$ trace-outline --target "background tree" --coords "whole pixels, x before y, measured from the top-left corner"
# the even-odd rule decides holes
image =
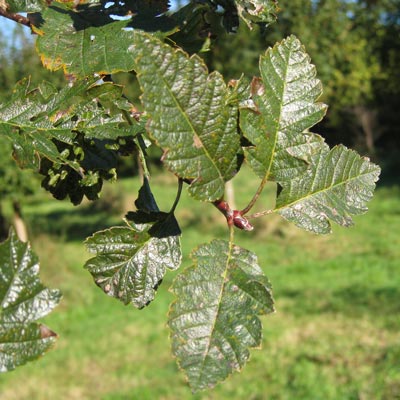
[[[10,224],[14,226],[17,235],[20,240],[26,242],[28,239],[28,230],[24,220],[22,211],[23,207],[24,199],[26,200],[26,196],[32,195],[38,189],[39,182],[36,176],[29,170],[21,170],[16,164],[12,157],[13,150],[10,142],[0,135],[0,236],[3,240],[7,238]],[[5,207],[12,210],[11,214],[11,218],[7,218],[3,211]]]
[[[328,0],[319,1],[305,0],[294,0],[287,6],[281,4],[282,10],[279,14],[279,22],[266,29],[255,28],[251,33],[241,27],[237,35],[221,36],[217,41],[218,51],[213,52],[207,59],[213,69],[223,71],[227,76],[235,77],[243,66],[252,74],[257,68],[257,55],[266,45],[270,45],[293,32],[305,42],[313,62],[317,66],[321,80],[324,85],[323,101],[329,104],[327,118],[319,125],[329,143],[344,143],[355,146],[361,151],[386,160],[400,150],[399,131],[398,101],[400,92],[399,75],[395,65],[399,65],[400,34],[399,12],[400,6],[398,1],[366,1]]]

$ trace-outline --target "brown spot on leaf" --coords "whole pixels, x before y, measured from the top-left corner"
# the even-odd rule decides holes
[[[43,339],[51,337],[57,337],[57,334],[51,330],[46,326],[45,325],[41,325],[39,326],[40,332],[40,338]]]
[[[229,87],[235,88],[237,85],[239,81],[235,79],[231,79],[230,81],[229,79],[228,86]]]
[[[193,138],[195,148],[197,148],[198,149],[203,147],[203,145],[201,141],[198,136],[195,135]]]
[[[265,92],[265,88],[261,79],[262,78],[254,77],[251,83],[251,93],[253,97],[256,96],[262,96]]]

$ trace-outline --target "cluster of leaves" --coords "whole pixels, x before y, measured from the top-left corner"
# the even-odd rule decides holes
[[[39,12],[29,15],[32,28],[38,35],[37,49],[45,67],[54,70],[62,68],[71,80],[59,93],[45,83],[36,90],[29,90],[27,81],[18,84],[12,101],[0,108],[0,131],[13,142],[16,159],[21,165],[39,169],[45,176],[43,185],[59,199],[67,195],[78,204],[84,195],[93,200],[100,190],[102,180],[114,176],[114,161],[118,152],[138,151],[146,175],[133,211],[126,214],[126,224],[96,233],[85,242],[94,256],[85,265],[99,287],[108,295],[141,309],[151,301],[167,270],[179,268],[181,260],[179,237],[180,230],[174,214],[183,184],[188,184],[188,191],[194,199],[214,204],[225,216],[230,230],[229,240],[216,240],[198,247],[192,254],[193,265],[178,275],[172,287],[175,298],[168,317],[173,353],[194,391],[213,386],[244,365],[249,356],[249,348],[260,346],[262,329],[259,317],[274,311],[271,287],[253,253],[234,244],[234,227],[251,230],[250,218],[275,212],[302,228],[315,233],[329,233],[331,220],[346,227],[352,223],[351,216],[365,212],[379,174],[379,168],[343,145],[330,149],[320,136],[309,131],[325,114],[326,106],[318,101],[322,88],[310,59],[298,39],[292,35],[260,56],[260,76],[250,81],[243,78],[225,83],[223,76],[217,72],[209,73],[202,59],[196,54],[190,57],[183,49],[193,49],[193,43],[202,43],[201,50],[207,46],[210,36],[204,37],[204,29],[212,29],[212,22],[203,14],[215,11],[230,28],[235,15],[245,19],[249,26],[256,22],[268,23],[272,20],[277,6],[274,1],[211,2],[205,6],[191,3],[174,14],[167,13],[167,2],[148,3],[139,0],[125,3],[53,3],[49,7],[39,3],[27,10]],[[178,194],[169,212],[160,211],[150,189],[146,164],[146,138],[164,150],[163,164],[179,178]],[[259,189],[243,210],[232,210],[224,200],[225,183],[235,176],[245,161],[260,179]],[[143,113],[139,113],[121,94],[121,88],[105,80],[120,71],[135,72],[141,88]],[[268,180],[276,183],[278,188],[275,208],[256,215],[248,215]],[[114,20],[112,15],[131,15],[126,20]],[[19,11],[20,4],[10,3],[11,9]]]
[[[117,160],[117,151],[123,152],[133,147],[136,134],[143,130],[143,126],[138,123],[129,125],[120,114],[113,115],[112,102],[118,104],[119,109],[129,110],[132,106],[121,98],[122,88],[115,85],[104,83],[99,86],[93,78],[83,80],[72,86],[68,85],[59,92],[49,83],[43,82],[38,88],[30,89],[28,79],[20,81],[15,88],[11,100],[0,107],[0,127],[2,134],[12,140],[14,151],[14,156],[21,167],[36,169],[44,176],[42,185],[58,199],[64,199],[68,194],[73,204],[79,204],[85,194],[91,200],[96,199],[104,179],[114,179]]]
[[[35,322],[49,313],[59,302],[62,294],[57,290],[51,290],[43,286],[39,279],[39,266],[37,257],[32,252],[28,245],[19,241],[11,231],[9,239],[0,245],[0,372],[6,372],[39,357],[53,345],[58,336],[46,326]]]

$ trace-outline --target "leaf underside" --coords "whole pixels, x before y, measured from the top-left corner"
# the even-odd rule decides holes
[[[184,370],[193,391],[210,388],[236,370],[240,370],[249,357],[249,348],[260,347],[262,332],[259,315],[263,315],[274,311],[270,284],[258,265],[256,255],[237,246],[230,247],[228,242],[221,240],[215,240],[210,243],[199,247],[193,254],[194,265],[177,276],[171,289],[176,297],[170,308],[168,324],[171,330],[172,350],[180,367]]]
[[[43,286],[39,279],[39,266],[37,258],[32,252],[28,245],[17,240],[12,231],[10,236],[4,243],[0,244],[0,372],[10,371],[21,365],[38,358],[54,344],[57,335],[44,325],[34,322],[49,313],[60,302],[61,294],[58,290],[52,290]]]
[[[197,199],[205,201],[215,201],[224,195],[224,184],[236,174],[238,168],[239,136],[237,132],[237,105],[235,101],[231,101],[232,93],[226,86],[222,76],[216,72],[209,75],[203,61],[197,56],[188,57],[185,53],[162,43],[153,37],[137,32],[135,36],[136,69],[138,73],[138,79],[143,91],[142,102],[151,119],[148,128],[150,134],[166,152],[164,159],[165,165],[179,177],[191,181],[189,193]]]

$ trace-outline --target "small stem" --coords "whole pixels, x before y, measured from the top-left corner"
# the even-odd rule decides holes
[[[169,213],[172,214],[173,214],[179,202],[181,196],[183,185],[183,181],[180,177],[178,181],[178,189],[176,197],[174,202]]]
[[[253,197],[249,203],[245,208],[241,210],[241,214],[244,215],[246,215],[252,208],[258,199],[263,190],[265,185],[267,182],[267,176],[265,176],[263,180],[261,182],[256,192]]]
[[[271,214],[275,211],[273,210],[267,210],[260,212],[252,214],[252,215],[247,216],[248,219],[257,218],[262,217],[262,216]]]
[[[137,134],[135,141],[137,144],[139,152],[139,162],[143,169],[143,174],[149,181],[150,177],[150,173],[147,166],[145,154],[146,147],[143,138],[141,134]],[[131,118],[132,118],[126,110],[121,110],[123,114],[129,125],[134,125],[134,124]]]
[[[138,134],[135,141],[137,142],[139,153],[139,162],[143,169],[143,173],[146,178],[150,180],[150,173],[147,166],[146,158],[145,153],[145,149],[146,147],[141,134]]]
[[[21,24],[31,28],[31,24],[28,18],[16,13],[12,13],[0,8],[0,16],[2,16],[6,18],[14,21]]]

